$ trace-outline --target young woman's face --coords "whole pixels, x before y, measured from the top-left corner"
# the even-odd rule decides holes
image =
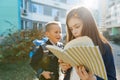
[[[46,32],[47,37],[54,43],[58,43],[56,42],[60,41],[61,37],[61,28],[57,25],[51,25],[49,31]]]
[[[81,36],[81,32],[83,27],[83,24],[81,20],[75,17],[73,17],[69,19],[68,22],[68,26],[74,37],[76,38]]]

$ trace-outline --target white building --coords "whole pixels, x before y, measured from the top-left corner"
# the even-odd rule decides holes
[[[110,35],[118,34],[120,31],[120,0],[107,0],[107,7],[106,20],[106,28],[110,30],[108,31],[112,34]]]
[[[99,0],[99,9],[98,7],[99,13],[99,27],[105,27],[105,23],[106,13],[106,0]]]
[[[74,0],[21,0],[21,16],[22,20],[21,18],[22,29],[32,29],[34,28],[41,29],[39,28],[44,27],[45,23],[47,23],[49,21],[55,20],[60,21],[62,25],[62,30],[64,34],[65,30],[65,23],[66,13],[73,5],[74,7],[76,3],[77,4],[81,1],[77,0],[72,1]]]

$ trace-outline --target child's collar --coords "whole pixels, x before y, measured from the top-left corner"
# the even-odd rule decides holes
[[[52,44],[56,46],[58,44],[56,43],[55,43],[49,39],[49,40]]]

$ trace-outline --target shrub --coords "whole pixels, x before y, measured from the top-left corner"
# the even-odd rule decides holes
[[[112,35],[111,37],[113,42],[114,41],[116,43],[120,43],[120,34],[115,34],[117,35]]]
[[[31,42],[35,39],[40,39],[43,37],[43,33],[42,30],[24,30],[22,31],[16,32],[12,34],[13,33],[9,33],[8,36],[7,36],[3,39],[1,44],[0,45],[0,61],[3,62],[13,63],[17,61],[26,60],[30,59],[29,58],[28,53],[29,55],[30,47],[34,44]]]
[[[106,38],[109,40],[111,40],[111,36],[110,36],[108,31],[104,31],[103,34],[105,37]]]

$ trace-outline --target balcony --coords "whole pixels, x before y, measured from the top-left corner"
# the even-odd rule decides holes
[[[26,16],[27,16],[27,10],[22,8],[21,9],[21,15]]]

